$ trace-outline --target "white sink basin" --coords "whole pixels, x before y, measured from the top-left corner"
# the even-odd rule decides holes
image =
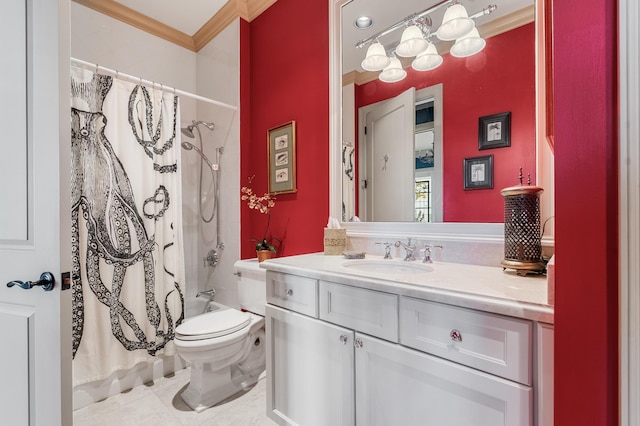
[[[342,266],[348,270],[373,274],[395,275],[400,274],[420,274],[432,272],[434,268],[418,261],[377,260],[358,259],[360,260],[351,260],[343,262]]]

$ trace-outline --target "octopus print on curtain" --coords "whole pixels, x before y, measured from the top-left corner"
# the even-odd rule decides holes
[[[72,251],[73,263],[72,282],[74,385],[106,378],[116,371],[130,369],[138,363],[151,361],[155,355],[174,355],[173,339],[176,327],[184,320],[184,269],[181,224],[181,203],[179,163],[180,143],[178,98],[171,94],[72,66],[71,78],[72,208]]]

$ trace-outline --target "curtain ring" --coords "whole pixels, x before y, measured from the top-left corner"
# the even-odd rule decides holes
[[[119,79],[119,72],[120,71],[116,70],[116,76],[115,74],[116,79]]]
[[[99,69],[99,65],[97,64],[95,64],[95,69],[94,74],[98,74]]]

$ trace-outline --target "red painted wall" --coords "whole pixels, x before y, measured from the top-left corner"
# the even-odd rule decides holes
[[[573,425],[618,425],[618,313],[618,143],[617,120],[618,104],[617,31],[617,2],[613,0],[591,0],[587,2],[554,1],[554,14],[555,165],[556,277],[555,344],[555,422],[556,426]]]
[[[329,207],[328,180],[329,137],[328,62],[328,2],[324,0],[307,1],[279,0],[249,24],[248,44],[242,44],[249,52],[248,64],[250,79],[250,117],[242,122],[241,185],[245,185],[249,176],[256,175],[253,184],[254,191],[260,194],[267,191],[267,130],[292,120],[296,121],[297,193],[277,195],[276,205],[271,211],[270,234],[284,241],[278,255],[292,255],[323,250],[323,229],[327,222]],[[242,204],[241,258],[255,257],[255,244],[251,243],[250,238],[261,238],[266,226],[266,217]]]
[[[519,168],[535,182],[536,154],[535,149],[535,27],[532,23],[509,32],[487,39],[485,50],[469,58],[455,58],[448,54],[443,55],[443,64],[435,70],[427,72],[417,72],[409,67],[407,78],[400,82],[390,84],[375,80],[355,88],[356,108],[396,96],[412,86],[417,90],[443,82],[443,129],[444,173],[443,177],[444,197],[444,220],[448,222],[504,222],[504,204],[500,189],[518,184]],[[511,147],[478,151],[478,117],[511,111]],[[464,191],[463,186],[463,158],[494,155],[494,189]]]
[[[555,426],[616,425],[618,421],[618,289],[617,126],[617,2],[613,0],[592,0],[588,2],[555,1],[554,17],[555,21],[555,156],[556,256],[555,365]],[[275,235],[285,237],[284,255],[322,250],[322,231],[328,210],[328,7],[327,0],[280,0],[241,32],[241,48],[250,50],[249,58],[242,52],[242,67],[250,66],[250,83],[244,81],[241,94],[242,108],[250,107],[249,118],[242,112],[242,173],[258,175],[257,189],[266,190],[266,130],[295,118],[298,123],[298,194],[279,197],[275,208],[272,228]],[[262,233],[262,223],[243,206],[242,223],[242,258],[255,257],[246,237]],[[304,28],[292,17],[314,17],[304,21]],[[245,103],[246,84],[250,84],[249,106]]]

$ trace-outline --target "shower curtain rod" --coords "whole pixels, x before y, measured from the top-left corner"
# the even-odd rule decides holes
[[[155,82],[130,75],[92,63],[71,57],[71,62],[74,64],[89,70],[101,71],[112,75],[118,78],[124,79],[133,83],[139,83],[146,86],[150,86],[154,88],[158,86],[164,91],[171,92],[177,95],[186,97],[216,105],[236,111],[238,107],[208,98],[166,86]]]

